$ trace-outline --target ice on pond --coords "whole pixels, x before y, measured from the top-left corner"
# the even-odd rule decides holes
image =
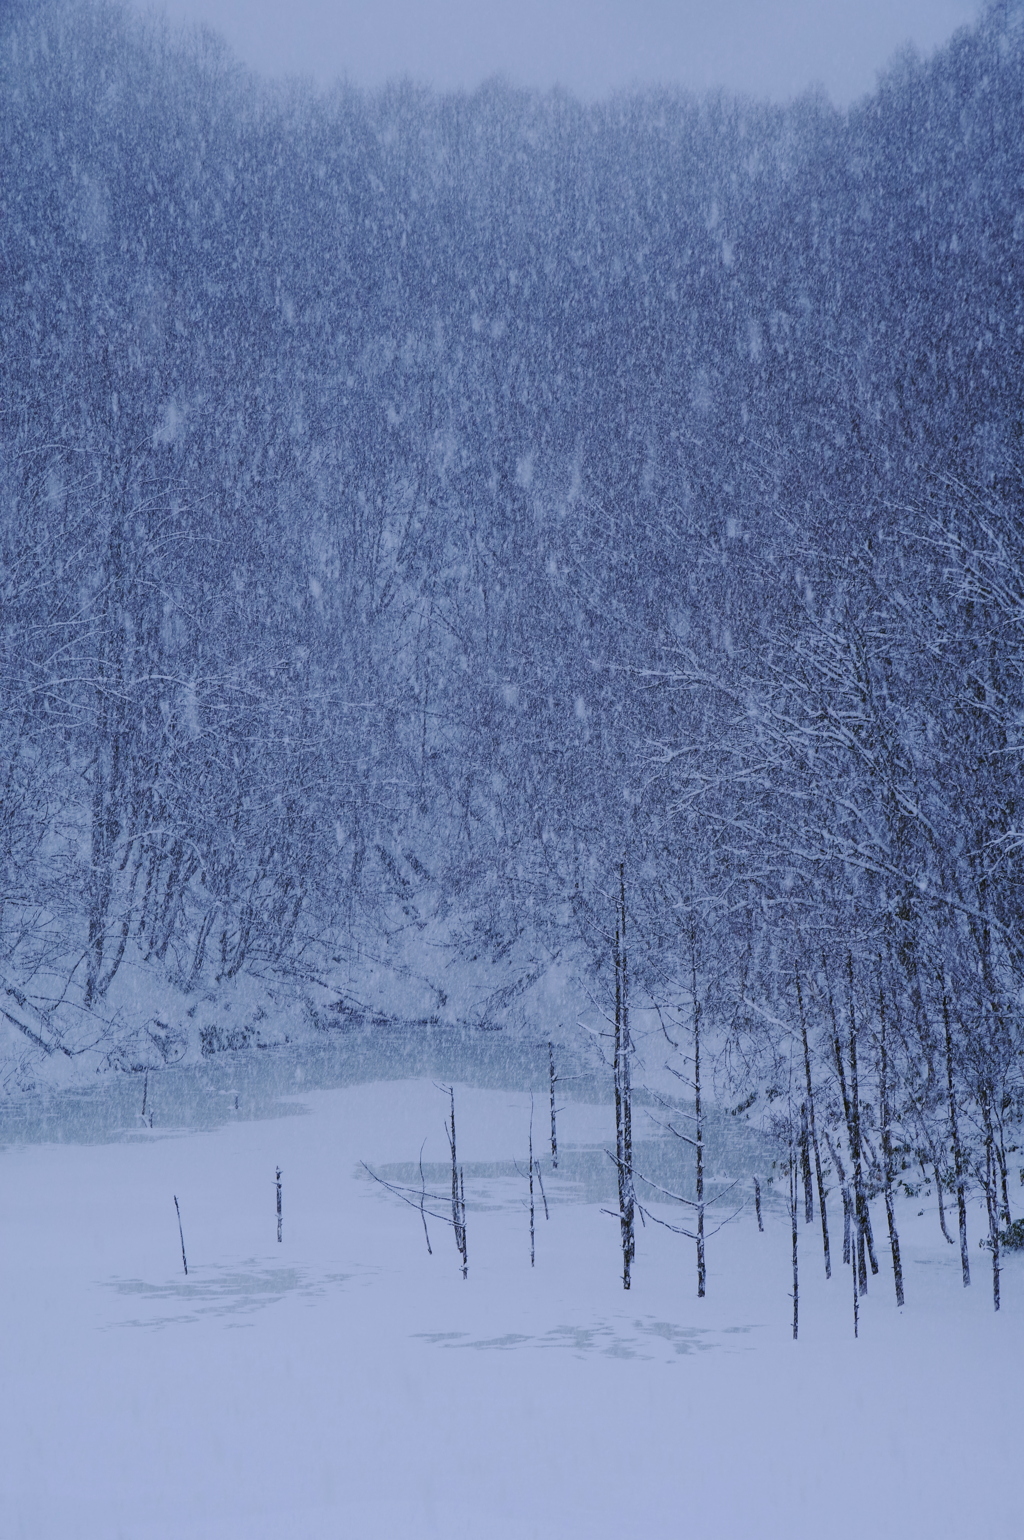
[[[461,1332],[421,1333],[423,1339],[444,1347],[505,1351],[516,1349],[563,1349],[580,1358],[594,1354],[622,1358],[668,1358],[722,1348],[736,1352],[738,1345],[728,1339],[752,1332],[756,1328],[745,1326],[729,1326],[716,1330],[680,1326],[670,1322],[647,1318],[632,1321],[632,1330],[622,1322],[598,1321],[591,1325],[560,1325],[538,1335],[512,1333],[486,1338],[476,1338]],[[669,1352],[658,1352],[658,1342],[665,1344]]]
[[[171,1283],[152,1283],[137,1279],[118,1279],[107,1285],[119,1294],[132,1297],[152,1307],[145,1315],[119,1321],[117,1325],[154,1328],[196,1321],[205,1316],[226,1316],[252,1313],[275,1303],[290,1295],[307,1299],[342,1286],[350,1280],[351,1274],[314,1274],[305,1269],[292,1267],[258,1267],[254,1262],[250,1271],[212,1267],[192,1269],[188,1276]]]

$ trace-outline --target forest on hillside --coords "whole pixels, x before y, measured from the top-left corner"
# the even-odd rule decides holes
[[[626,996],[673,1032],[703,1027],[714,1094],[802,1137],[807,1174],[814,1114],[851,1161],[851,1201],[926,1177],[960,1201],[973,1182],[988,1195],[994,1235],[1010,1218],[1008,1185],[1023,1111],[1024,829],[1019,790],[1024,731],[1024,10],[999,3],[930,59],[898,59],[871,94],[845,111],[812,93],[787,105],[653,90],[592,104],[493,82],[471,94],[272,85],[248,75],[212,37],[176,34],[103,2],[50,0],[11,11],[0,33],[0,850],[0,986],[6,1086],[30,1085],[52,1060],[133,1069],[197,1051],[197,1006],[248,986],[287,990],[323,1028],[415,997],[419,1013],[508,1028],[536,1023],[544,980],[556,974],[629,1033]]]

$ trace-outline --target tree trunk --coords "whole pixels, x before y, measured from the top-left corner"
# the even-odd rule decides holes
[[[944,1204],[942,1194],[942,1179],[937,1163],[933,1167],[936,1189],[939,1219],[941,1231],[947,1243],[954,1244],[953,1239],[949,1233],[946,1221]]]
[[[843,1248],[842,1257],[843,1265],[850,1265],[852,1250],[851,1238],[852,1232],[851,1219],[853,1206],[842,1161],[827,1132],[825,1139],[840,1182],[840,1188],[843,1205],[844,1224],[843,1229]]]
[[[701,1086],[700,1049],[700,1006],[696,997],[696,975],[694,966],[692,984],[693,992],[694,1072],[695,1106],[695,1135],[697,1226],[696,1239],[697,1261],[697,1298],[705,1298],[706,1288],[704,1177],[703,1132]]]
[[[942,1001],[944,1025],[949,1124],[953,1155],[958,1209],[959,1233],[963,1286],[969,1286],[971,1282],[967,1236],[964,1158],[959,1133],[953,1065],[953,1054],[948,995],[944,990]]]
[[[429,1237],[429,1232],[426,1219],[425,1204],[426,1198],[425,1177],[423,1167],[423,1149],[425,1144],[424,1140],[419,1153],[419,1173],[421,1178],[420,1207],[421,1218],[423,1225],[428,1254],[432,1256],[432,1248]]]
[[[814,1217],[814,1207],[810,1152],[810,1144],[809,1121],[807,1103],[802,1101],[800,1109],[800,1134],[799,1138],[800,1166],[803,1187],[805,1223],[812,1224]]]
[[[800,979],[797,973],[796,985],[804,1061],[810,1136],[813,1150],[819,1210],[822,1232],[823,1252],[826,1278],[831,1279],[830,1243],[826,1206],[826,1196],[816,1126],[814,1098],[808,1039],[804,1017]]]
[[[178,1222],[184,1273],[186,1277],[188,1273],[187,1261],[183,1236],[183,1231],[179,1205],[176,1195],[174,1195],[174,1201]]]
[[[528,1153],[529,1208],[530,1228],[530,1255],[531,1267],[535,1267],[535,1212],[534,1189],[534,1163],[532,1133],[533,1121],[533,1099],[531,1093],[531,1108]]]
[[[879,1056],[879,1092],[881,1123],[881,1138],[883,1158],[884,1193],[897,1305],[902,1308],[904,1304],[904,1284],[899,1239],[895,1219],[893,1195],[893,1158],[890,1123],[888,1065],[886,1034],[886,1014],[884,993],[880,991],[879,998],[880,1021]]]
[[[990,1130],[986,1135],[986,1202],[989,1224],[989,1244],[992,1257],[993,1279],[993,1300],[994,1310],[998,1312],[1000,1308],[1000,1250],[997,1184],[997,1168],[993,1145],[994,1141]]]
[[[791,1241],[793,1286],[792,1295],[793,1310],[792,1319],[792,1335],[795,1342],[798,1338],[799,1313],[798,1242],[798,1179],[796,1153],[791,1139],[789,1169],[789,1201],[791,1224]]]
[[[454,1105],[454,1088],[449,1086],[450,1104],[450,1120],[447,1132],[451,1158],[451,1167],[452,1221],[456,1246],[461,1258],[463,1279],[468,1279],[468,1257],[463,1173],[457,1159],[456,1131]]]
[[[862,1293],[867,1293],[867,1279],[865,1261],[865,1250],[869,1259],[872,1274],[877,1275],[878,1265],[874,1249],[869,1210],[863,1175],[863,1158],[857,1048],[857,1025],[855,1012],[853,964],[852,953],[848,953],[848,962],[850,1039],[849,1048],[850,1054],[851,1154],[853,1165],[855,1210],[857,1236],[858,1276]]]
[[[628,1018],[628,986],[626,940],[626,912],[623,862],[620,868],[619,902],[613,955],[615,979],[614,1054],[614,1083],[616,1130],[616,1158],[624,1290],[630,1289],[631,1268],[635,1252],[635,1202],[632,1168],[631,1100],[631,1049]]]

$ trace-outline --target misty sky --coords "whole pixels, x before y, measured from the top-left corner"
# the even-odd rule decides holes
[[[783,99],[817,83],[843,103],[872,88],[878,69],[908,41],[926,53],[979,13],[981,0],[167,0],[157,7],[176,20],[202,21],[224,36],[247,63],[268,74],[309,74],[326,83],[340,75],[366,85],[405,75],[443,87],[472,86],[499,72],[519,83],[547,87],[557,83],[590,97],[639,82],[671,82],[698,89],[714,85]],[[133,0],[141,9],[151,9],[149,0]]]

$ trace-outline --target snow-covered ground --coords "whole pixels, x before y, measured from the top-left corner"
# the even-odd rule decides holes
[[[443,1163],[445,1099],[428,1078],[311,1091],[292,1100],[293,1114],[194,1132],[158,1128],[109,1144],[9,1144],[0,1154],[0,1530],[7,1540],[655,1540],[805,1540],[937,1540],[974,1535],[1009,1540],[1023,1532],[1017,1476],[1024,1419],[1024,1259],[1007,1258],[1001,1314],[993,1315],[978,1216],[972,1214],[974,1286],[961,1288],[958,1256],[919,1202],[901,1210],[908,1305],[896,1311],[885,1248],[853,1341],[849,1269],[824,1283],[817,1230],[801,1225],[801,1340],[791,1341],[788,1221],[770,1208],[763,1235],[747,1211],[709,1243],[709,1297],[697,1301],[691,1243],[651,1226],[640,1231],[632,1291],[620,1288],[616,1222],[578,1190],[548,1177],[549,1221],[538,1204],[536,1268],[530,1270],[526,1183],[501,1163],[525,1160],[528,1096],[456,1086],[459,1152],[467,1168],[469,1279],[463,1282],[450,1229],[433,1222],[428,1256],[419,1216],[360,1171],[414,1165],[426,1136],[425,1161]],[[562,1147],[602,1144],[612,1134],[606,1109],[570,1104],[560,1118]],[[284,1170],[284,1241],[277,1244],[273,1182],[277,1164]],[[190,1273],[183,1276],[173,1195],[180,1203]],[[546,1108],[538,1102],[536,1135],[541,1150]]]

